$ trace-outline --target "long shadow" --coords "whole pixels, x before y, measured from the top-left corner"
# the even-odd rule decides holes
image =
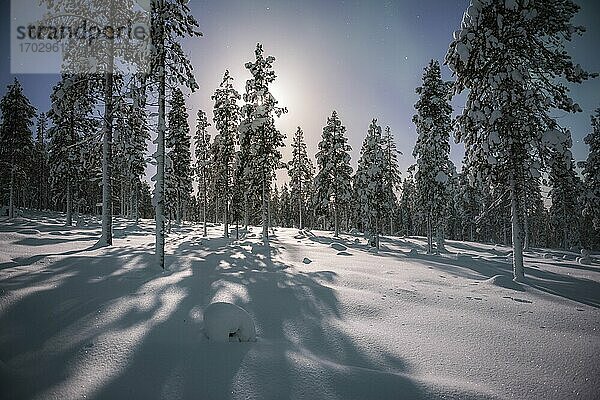
[[[525,281],[521,286],[529,286],[547,293],[597,308],[600,308],[600,283],[596,281],[553,272],[542,269],[525,266]],[[450,257],[421,254],[415,255],[399,255],[394,252],[381,252],[380,254],[405,260],[409,258],[421,264],[451,273],[464,278],[477,280],[488,279],[496,275],[512,276],[512,265],[508,262],[502,262],[480,258],[475,259],[469,258],[461,258],[455,259]],[[517,290],[523,290],[520,286],[506,287]]]
[[[0,295],[20,289],[23,294],[0,307],[0,377],[8,384],[1,389],[10,398],[31,398],[45,395],[91,366],[78,364],[86,354],[101,348],[107,336],[123,335],[123,341],[137,340],[130,355],[125,356],[126,366],[118,369],[93,394],[93,398],[121,398],[133,396],[139,398],[233,398],[233,392],[242,389],[256,398],[320,397],[327,390],[346,398],[366,398],[376,394],[378,398],[395,398],[398,390],[412,398],[428,398],[427,393],[405,375],[409,367],[395,355],[368,350],[340,328],[341,318],[338,299],[327,283],[337,279],[331,271],[295,272],[287,265],[273,260],[280,244],[275,237],[270,247],[246,241],[234,242],[228,239],[212,238],[211,253],[200,253],[195,237],[186,237],[176,248],[177,257],[166,255],[174,275],[161,276],[147,270],[153,263],[153,254],[142,247],[107,248],[103,253],[92,256],[79,255],[84,249],[59,254],[70,255],[34,272],[0,276]],[[257,343],[212,344],[203,336],[201,316],[204,307],[220,298],[227,299],[246,308],[257,323],[259,338]],[[357,387],[354,380],[366,378],[386,385],[378,388],[367,385],[356,393],[349,393],[346,387]],[[179,274],[182,278],[173,284],[161,283]],[[107,361],[121,357],[117,346]],[[329,383],[323,386],[306,384],[325,380]],[[105,367],[98,374],[111,374],[110,367]],[[24,261],[30,264],[38,260],[36,255]],[[187,259],[191,260],[191,267],[178,264]],[[339,369],[352,371],[340,375]],[[135,265],[123,267],[124,261]],[[305,391],[302,397],[298,392],[299,388]],[[120,312],[112,317],[112,309]]]
[[[228,399],[241,389],[248,397],[271,399],[300,397],[319,398],[328,390],[345,394],[343,398],[394,398],[400,390],[411,398],[427,398],[427,394],[409,379],[402,375],[409,368],[402,360],[390,354],[381,353],[376,356],[382,360],[378,363],[373,361],[374,355],[359,347],[354,339],[337,327],[341,316],[338,299],[332,289],[324,284],[337,278],[334,272],[316,271],[309,273],[294,272],[290,266],[273,259],[280,244],[274,237],[270,246],[244,240],[238,242],[214,237],[209,247],[214,250],[200,258],[191,258],[191,274],[176,284],[185,294],[170,317],[149,332],[124,371],[100,390],[98,398],[115,398],[131,389],[131,382],[144,377],[144,387],[136,386],[135,396],[154,398],[176,387],[179,398]],[[257,325],[258,343],[213,344],[203,336],[201,319],[198,315],[209,303],[221,300],[230,301],[248,310]],[[328,363],[358,371],[386,382],[386,389],[366,386],[362,392],[347,393],[345,387],[357,387],[353,384],[357,374],[340,374],[335,368],[327,367]],[[182,257],[197,255],[197,239],[191,238],[179,244],[176,252],[180,257],[171,259],[175,264]],[[334,385],[315,386],[307,383],[322,381],[326,376]],[[299,359],[313,360],[313,368],[307,368]],[[306,392],[301,397],[297,391],[299,387]],[[391,396],[392,386],[395,394]]]

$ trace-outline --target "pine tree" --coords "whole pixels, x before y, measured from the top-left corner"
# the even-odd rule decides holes
[[[218,146],[215,153],[213,166],[215,170],[216,177],[216,181],[223,194],[223,214],[224,236],[229,238],[229,217],[230,203],[232,199],[232,186],[234,178],[235,144],[237,140],[237,133],[241,116],[240,109],[237,102],[241,97],[237,91],[233,88],[233,79],[230,75],[228,70],[226,70],[222,82],[211,98],[215,101],[214,108],[214,119],[215,127],[219,133],[215,139],[215,142]]]
[[[583,212],[584,216],[590,218],[596,231],[600,231],[600,109],[599,107],[591,118],[592,132],[587,135],[584,139],[585,144],[589,145],[589,153],[585,162],[582,173],[584,181]]]
[[[153,62],[152,73],[158,84],[158,131],[156,140],[157,148],[155,155],[157,167],[157,171],[154,179],[156,183],[155,187],[154,196],[156,227],[156,255],[159,266],[164,269],[164,235],[165,231],[164,218],[164,207],[165,203],[164,194],[165,185],[164,178],[165,167],[166,93],[167,80],[171,83],[185,85],[192,90],[199,88],[192,73],[193,67],[177,40],[186,37],[202,36],[197,29],[198,23],[191,13],[187,3],[177,0],[152,0],[152,39],[154,51],[152,58]]]
[[[381,223],[387,203],[389,199],[385,180],[386,154],[384,153],[382,133],[381,127],[377,123],[377,119],[373,119],[369,127],[368,132],[363,142],[357,169],[354,179],[354,193],[357,198],[357,202],[363,221],[363,225],[365,232],[369,232],[373,246],[379,249],[379,237],[381,230]]]
[[[563,249],[567,250],[573,245],[578,244],[579,240],[577,236],[579,229],[579,224],[580,208],[578,202],[581,183],[579,178],[576,174],[574,167],[574,163],[570,149],[572,145],[570,132],[564,130],[562,143],[553,145],[553,150],[548,163],[549,169],[548,179],[551,187],[550,196],[552,203],[550,210],[551,223],[554,227],[554,232],[556,232],[555,243],[559,246],[561,243]]]
[[[584,31],[583,27],[574,26],[571,21],[580,8],[570,0],[558,0],[544,3],[508,1],[499,4],[495,2],[475,2],[466,12],[459,31],[455,33],[446,58],[447,63],[456,75],[455,93],[469,90],[463,114],[459,116],[457,139],[465,143],[467,161],[466,168],[474,178],[506,187],[510,197],[511,207],[514,279],[518,281],[524,278],[522,246],[522,200],[526,177],[536,168],[533,162],[544,150],[541,138],[546,130],[553,129],[556,124],[550,114],[551,108],[574,112],[581,110],[572,100],[565,85],[558,83],[559,79],[579,83],[592,76],[573,63],[563,44]]]
[[[448,182],[451,176],[452,165],[449,159],[450,146],[449,139],[451,128],[451,115],[452,109],[448,102],[450,84],[442,80],[438,61],[432,60],[424,70],[423,79],[423,86],[416,89],[419,99],[415,105],[417,113],[413,118],[418,135],[413,154],[417,161],[417,170],[415,178],[419,207],[426,217],[427,227],[428,253],[432,253],[432,233],[434,226],[436,233],[436,250],[438,254],[443,248],[443,242],[444,228],[446,224],[447,210],[450,195],[448,187]]]
[[[49,202],[48,198],[49,194],[49,179],[48,156],[47,138],[48,130],[48,119],[45,113],[40,113],[37,118],[36,131],[35,154],[35,161],[34,174],[37,178],[36,187],[37,185],[37,206],[39,210],[43,210],[49,208]]]
[[[383,178],[385,194],[385,203],[384,210],[389,216],[389,231],[392,236],[394,232],[393,220],[394,222],[394,213],[398,206],[397,201],[396,192],[399,188],[401,183],[401,173],[398,165],[397,156],[402,153],[396,149],[396,145],[389,126],[386,126],[382,139],[382,148],[384,155]]]
[[[14,82],[7,87],[7,92],[0,101],[0,110],[2,117],[0,125],[0,158],[2,162],[2,175],[8,179],[9,218],[14,218],[15,199],[17,190],[26,183],[25,174],[30,164],[32,158],[33,144],[32,133],[33,119],[37,113],[28,98],[24,95],[22,87],[16,77]]]
[[[199,110],[197,114],[197,121],[195,139],[195,159],[196,157],[195,173],[198,180],[198,198],[202,205],[203,236],[207,236],[207,209],[211,159],[210,152],[210,136],[207,131],[208,126],[212,125],[208,122],[205,111]]]
[[[288,174],[290,178],[290,186],[294,203],[294,207],[298,220],[298,227],[300,230],[304,229],[304,221],[303,216],[306,212],[311,191],[311,187],[314,176],[314,167],[312,162],[309,158],[307,152],[302,129],[298,127],[294,135],[292,145],[292,159],[288,164]]]
[[[400,202],[399,210],[400,214],[400,219],[403,231],[404,231],[406,236],[411,236],[415,231],[415,226],[414,221],[416,214],[416,190],[414,182],[414,177],[409,169],[409,176],[405,178],[402,184]]]
[[[335,110],[329,118],[326,125],[323,129],[322,138],[318,146],[319,150],[316,155],[318,170],[315,180],[315,203],[320,210],[326,210],[328,215],[333,214],[334,226],[334,235],[339,237],[339,220],[340,212],[350,201],[352,195],[351,182],[352,168],[350,164],[350,155],[351,147],[347,143],[345,135],[346,128],[342,124]]]
[[[51,101],[52,107],[48,115],[54,126],[49,130],[49,160],[51,183],[52,190],[57,197],[66,199],[66,225],[71,227],[74,202],[82,197],[81,186],[87,173],[84,162],[85,158],[90,155],[82,145],[89,133],[95,133],[98,127],[97,121],[90,117],[95,105],[95,101],[90,81],[83,76],[63,74],[60,81],[55,86],[51,95]]]
[[[268,204],[271,186],[275,174],[275,170],[280,167],[281,152],[279,148],[284,146],[284,136],[275,126],[275,116],[279,117],[282,113],[286,113],[288,109],[279,107],[278,103],[269,90],[269,86],[276,78],[272,65],[275,60],[273,56],[264,57],[262,45],[258,42],[255,52],[255,62],[249,62],[244,65],[250,72],[253,77],[246,82],[246,91],[243,97],[245,104],[242,109],[243,120],[240,125],[240,142],[249,142],[250,168],[246,169],[246,181],[253,185],[260,187],[262,203],[262,232],[264,241],[268,241]]]
[[[167,199],[169,204],[172,205],[170,211],[175,215],[177,223],[180,223],[183,217],[184,210],[188,202],[192,189],[191,148],[190,128],[188,122],[188,115],[183,94],[180,89],[174,89],[170,101],[170,109],[168,115],[168,124],[166,140],[170,170],[166,177],[167,185]]]

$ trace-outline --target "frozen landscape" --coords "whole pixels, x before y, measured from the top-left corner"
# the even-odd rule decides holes
[[[154,221],[142,220],[138,226],[122,218],[115,221],[113,247],[93,249],[102,228],[94,221],[83,227],[65,227],[63,214],[26,214],[22,218],[0,222],[0,362],[3,399],[143,398],[258,399],[402,399],[513,399],[568,398],[597,399],[600,388],[600,266],[596,255],[591,265],[578,265],[575,253],[537,249],[525,253],[526,284],[513,284],[508,247],[448,241],[446,255],[426,255],[424,238],[384,237],[379,252],[368,249],[362,236],[345,234],[334,240],[331,232],[276,228],[266,248],[255,227],[240,240],[222,238],[222,226],[211,225],[205,239],[200,225],[182,225],[167,236],[165,274],[154,264]],[[219,301],[234,303],[247,310],[256,325],[257,342],[213,343],[204,334],[203,313],[208,304]]]

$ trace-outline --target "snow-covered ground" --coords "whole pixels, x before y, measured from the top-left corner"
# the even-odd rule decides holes
[[[65,228],[60,216],[38,216],[0,223],[0,399],[145,398],[184,399],[427,399],[431,398],[482,399],[599,399],[600,393],[600,266],[596,258],[592,265],[579,265],[571,253],[539,251],[526,252],[527,285],[512,285],[506,247],[463,242],[448,242],[449,255],[425,256],[422,238],[384,238],[379,254],[368,250],[360,236],[344,235],[335,241],[329,232],[276,229],[268,249],[259,241],[258,228],[239,240],[221,238],[221,226],[210,227],[208,238],[203,238],[201,227],[184,225],[168,236],[167,257],[168,274],[155,269],[153,255],[153,225],[146,220],[137,227],[128,221],[116,220],[114,247],[93,249],[101,228],[97,225]],[[216,343],[208,340],[203,331],[203,309],[217,301],[233,302],[248,311],[256,324],[257,342]]]

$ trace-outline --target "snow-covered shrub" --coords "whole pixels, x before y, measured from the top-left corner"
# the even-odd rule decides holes
[[[240,307],[231,303],[217,302],[209,305],[204,312],[204,319],[205,333],[211,341],[220,342],[243,342],[256,341],[256,332],[254,323],[247,311]]]

